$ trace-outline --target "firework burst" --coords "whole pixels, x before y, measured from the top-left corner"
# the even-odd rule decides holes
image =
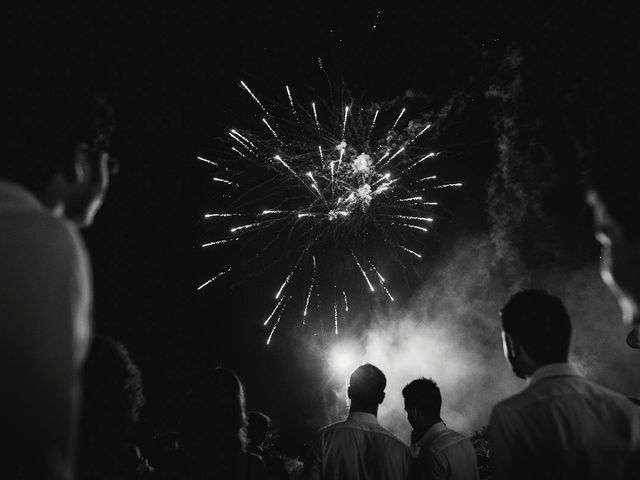
[[[350,297],[364,291],[394,301],[393,290],[380,271],[378,259],[387,265],[390,259],[404,265],[421,259],[420,246],[434,219],[438,189],[460,187],[460,183],[444,183],[433,175],[420,175],[428,161],[440,153],[429,148],[431,124],[426,114],[414,115],[405,106],[389,112],[375,106],[365,107],[349,97],[335,105],[317,98],[301,103],[290,86],[284,86],[282,102],[269,106],[243,80],[239,85],[253,100],[258,114],[251,129],[233,129],[229,131],[231,154],[213,160],[198,156],[212,171],[211,180],[221,199],[229,198],[218,211],[205,213],[205,219],[215,219],[217,235],[203,244],[203,248],[239,248],[224,255],[236,264],[257,258],[275,258],[282,273],[281,281],[273,286],[274,305],[263,322],[268,331],[268,345],[283,316],[298,316],[304,325],[313,314],[322,329],[338,334],[349,310]],[[226,266],[198,288],[204,287],[229,274],[231,265]]]

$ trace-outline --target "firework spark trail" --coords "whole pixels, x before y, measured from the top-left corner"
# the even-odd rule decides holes
[[[305,324],[305,318],[307,314],[310,298],[315,284],[316,272],[316,260],[315,256],[312,256],[313,264],[313,273],[311,283],[308,292],[307,296],[304,310],[303,315],[303,324]]]
[[[318,146],[318,148],[320,156],[321,162],[324,162],[324,158],[322,148],[321,146]]]
[[[258,227],[267,223],[266,221],[264,222],[257,222],[249,224],[247,224],[236,227],[231,228],[229,232],[234,233],[237,231]]]
[[[298,113],[293,100],[291,92],[288,85],[285,85],[287,94],[289,100],[293,115],[300,126],[302,126],[299,118]]]
[[[394,130],[401,118],[404,114],[406,110],[406,108],[403,108],[393,124],[389,131],[390,132]]]
[[[406,220],[416,220],[428,222],[433,222],[433,218],[429,217],[407,216],[409,215],[394,215],[391,217],[396,218],[398,218]]]
[[[343,311],[347,312],[349,311],[348,302],[347,296],[345,291],[344,290],[342,291],[343,295],[345,307],[345,310]]]
[[[212,179],[213,181],[222,183],[234,186],[238,186],[240,185],[235,182],[234,182],[224,179],[216,177],[213,177]]]
[[[462,187],[463,184],[461,183],[449,183],[451,184],[446,184],[434,187],[436,189],[440,189],[456,187]]]
[[[268,116],[270,114],[269,113],[264,106],[256,96],[246,84],[244,81],[240,81],[241,86],[246,90],[260,107]]]
[[[215,217],[228,217],[239,216],[243,216],[243,214],[237,213],[207,213],[209,214],[204,214],[204,219]]]
[[[235,147],[230,148],[235,152],[241,156],[245,158],[247,158],[246,155],[239,150]]]
[[[376,274],[378,276],[379,280],[381,283],[385,283],[385,279],[379,272],[373,263],[370,262],[370,265],[372,269]]]
[[[378,108],[375,113],[370,127],[367,134],[367,141],[368,141],[375,126],[378,115],[380,110]]]
[[[320,132],[320,126],[317,113],[315,101],[311,103],[315,122],[318,132]]]
[[[385,285],[381,284],[381,286],[385,292],[392,302],[396,301],[395,300],[394,298],[386,287]]]
[[[401,199],[397,200],[400,202],[412,202],[424,200],[422,196],[415,196],[417,197],[413,197]]]
[[[439,177],[433,175],[429,175],[431,176],[421,178],[421,179],[416,182],[416,183],[423,182],[429,180],[434,180]]]
[[[334,322],[335,334],[337,335],[339,334],[338,325],[338,313],[337,304],[334,300]]]
[[[240,138],[246,142],[252,147],[257,150],[259,148],[247,138],[240,133],[236,130],[233,129],[229,131],[231,132],[231,133]]]
[[[280,155],[276,155],[275,154],[274,159],[277,160],[291,172],[294,176],[298,177],[298,174],[282,159]]]
[[[410,224],[400,224],[401,226],[410,228],[422,231],[423,232],[428,232],[428,229],[424,227],[419,226]]]
[[[398,151],[389,158],[385,163],[386,164],[390,162],[401,153],[405,150],[405,147],[401,147]]]
[[[266,119],[267,118],[262,118],[262,122],[264,123],[275,138],[279,141],[281,141],[281,140],[274,129],[271,126]]]
[[[227,268],[229,269],[220,272],[213,277],[202,284],[198,287],[197,288],[198,291],[202,289],[230,271],[231,271],[231,267]]]
[[[243,140],[232,131],[229,131],[229,135],[241,145],[246,149],[253,153],[254,153],[251,147]]]
[[[276,321],[272,329],[266,342],[266,345],[269,345],[271,341],[273,335],[276,329],[280,322],[281,316],[279,316]]]
[[[272,311],[263,324],[264,326],[268,325],[268,324],[285,300],[286,296],[285,296],[281,298]]]
[[[297,264],[288,275],[278,291],[275,296],[276,299],[278,299],[282,293],[284,289],[289,282],[295,271],[297,267]]]
[[[418,258],[422,258],[422,255],[404,246],[400,245],[399,246],[400,248],[405,251],[417,257]]]
[[[238,240],[237,238],[228,238],[230,239],[226,239],[205,243],[201,245],[204,248],[211,246],[219,245],[227,243]]]
[[[346,127],[349,111],[349,106],[346,106],[345,109],[343,124],[342,129],[342,137],[344,140],[345,135]]]
[[[422,131],[421,131],[406,144],[409,145],[415,141],[417,139],[424,133],[431,128],[431,126],[433,125],[429,124],[425,127],[424,127]]]
[[[354,259],[356,263],[367,283],[371,292],[374,292],[375,290],[368,277],[365,270],[363,268],[357,258],[353,252],[351,252]]]
[[[219,164],[215,162],[200,156],[197,156],[196,158],[201,161],[207,163],[208,163],[215,166],[219,166]]]

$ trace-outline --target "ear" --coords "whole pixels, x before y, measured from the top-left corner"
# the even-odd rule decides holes
[[[385,398],[385,392],[382,392],[380,396],[379,403],[379,404],[383,403],[383,402]]]
[[[351,391],[351,387],[350,385],[347,389],[347,396],[350,400],[352,398]]]
[[[518,342],[509,334],[503,331],[502,333],[504,354],[506,359],[515,358],[519,355],[520,351],[520,346]]]
[[[76,145],[73,151],[72,163],[65,175],[70,183],[80,184],[86,182],[89,177],[90,165],[87,151],[88,145],[84,142]]]

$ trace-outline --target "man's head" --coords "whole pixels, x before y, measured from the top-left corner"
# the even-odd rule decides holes
[[[440,390],[435,381],[423,377],[412,381],[403,388],[402,392],[404,399],[405,409],[409,422],[414,429],[418,429],[426,424],[440,419],[440,413],[442,401]]]
[[[548,364],[567,361],[572,330],[570,319],[566,310],[560,299],[549,294],[543,290],[523,290],[512,296],[501,312],[504,348],[506,357],[518,377],[525,378],[531,375],[537,368]]]
[[[72,85],[57,85],[53,82],[33,88],[25,86],[14,88],[9,94],[11,98],[7,112],[9,128],[6,139],[3,165],[0,169],[0,176],[18,182],[34,193],[55,213],[65,217],[81,226],[89,226],[103,201],[109,184],[109,174],[115,171],[114,159],[109,156],[110,139],[115,125],[112,109],[104,99],[77,89]]]
[[[611,133],[595,154],[590,165],[589,185],[587,200],[593,209],[595,236],[602,246],[601,257],[601,273],[604,281],[616,297],[623,313],[623,318],[626,323],[640,324],[640,167],[637,160],[636,132],[625,131]]]
[[[384,399],[385,395],[384,391],[386,387],[386,378],[382,371],[373,365],[369,364],[365,364],[356,368],[351,374],[349,379],[348,396],[351,401],[351,410],[361,411],[369,411],[373,410],[377,411],[377,407],[381,404]]]

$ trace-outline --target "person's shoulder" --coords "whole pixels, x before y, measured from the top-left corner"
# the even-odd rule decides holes
[[[389,447],[409,452],[409,447],[398,437],[392,432],[381,425],[377,425],[376,428],[370,431],[374,434],[379,435],[384,438],[386,442]]]

